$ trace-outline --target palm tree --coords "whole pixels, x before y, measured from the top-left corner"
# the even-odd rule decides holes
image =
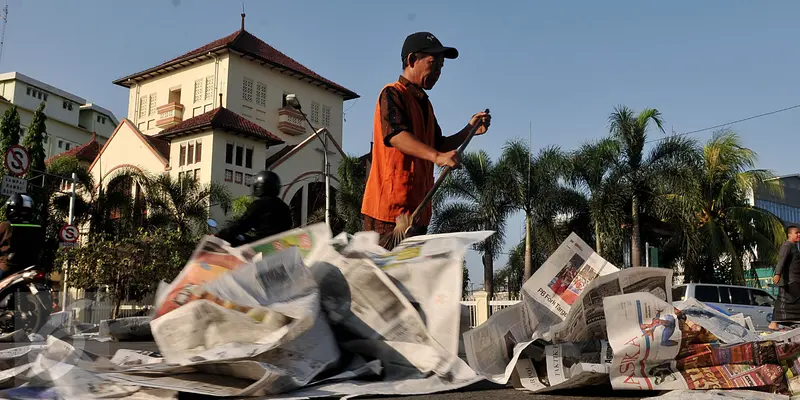
[[[559,206],[564,190],[558,182],[567,164],[567,158],[558,147],[548,147],[540,151],[537,155],[533,156],[523,141],[516,139],[506,143],[500,162],[510,173],[507,190],[512,205],[518,210],[523,212],[525,216],[525,243],[523,280],[527,280],[533,272],[532,259],[532,225],[535,219],[539,218],[538,214],[546,214],[548,210]]]
[[[748,192],[759,187],[781,197],[783,193],[780,183],[770,171],[753,168],[758,156],[750,149],[743,146],[737,134],[729,130],[718,130],[703,147],[703,156],[692,182],[695,189],[689,192],[675,192],[673,199],[674,209],[684,210],[684,214],[693,219],[691,223],[683,224],[687,259],[686,279],[696,282],[707,277],[722,264],[729,264],[733,284],[745,284],[743,257],[754,259],[757,247],[759,258],[765,260],[774,259],[777,249],[785,239],[784,227],[779,218],[767,211],[748,204]]]
[[[343,230],[352,234],[357,232],[363,230],[363,218],[361,213],[361,209],[367,178],[367,172],[366,165],[362,163],[359,157],[347,156],[340,161],[338,168],[339,187],[336,198],[336,212],[339,218],[343,219]]]
[[[501,286],[505,284],[510,296],[518,296],[524,282],[523,277],[525,262],[525,253],[526,241],[524,237],[510,252],[505,266],[494,274],[494,278],[495,286]]]
[[[363,217],[361,213],[361,208],[368,174],[366,166],[359,157],[345,156],[340,162],[338,168],[338,179],[339,187],[335,195],[335,208],[331,213],[331,228],[334,233],[338,233],[342,231],[352,234],[363,230]],[[325,221],[325,209],[323,207],[316,210],[308,218],[308,224]]]
[[[85,163],[80,160],[76,157],[71,155],[63,155],[52,160],[46,167],[46,173],[53,177],[61,177],[61,180],[55,179],[47,179],[45,183],[45,192],[51,194],[49,213],[52,217],[60,221],[67,218],[69,211],[70,194],[61,190],[63,188],[67,188],[63,184],[71,180],[71,176],[74,171],[77,177],[76,192],[80,195],[76,196],[75,211],[75,219],[77,224],[81,224],[86,221],[87,215],[93,196],[94,180]]]
[[[567,175],[567,179],[572,185],[585,191],[589,196],[589,205],[595,240],[595,251],[602,256],[602,234],[608,227],[619,225],[619,220],[620,188],[616,185],[619,181],[613,173],[618,163],[620,155],[620,149],[619,142],[613,138],[609,137],[596,141],[583,144],[571,154]]]
[[[211,206],[219,206],[225,213],[229,212],[232,206],[232,198],[230,192],[225,186],[215,182],[203,185],[192,176],[188,175],[176,179],[167,174],[160,174],[153,176],[142,174],[138,175],[143,185],[147,205],[148,225],[155,226],[172,226],[184,235],[192,234],[205,226]]]
[[[658,141],[645,157],[644,147],[647,142],[647,132],[651,121],[663,132],[663,122],[659,110],[648,108],[635,115],[631,109],[619,105],[609,117],[610,131],[619,144],[621,151],[621,159],[614,174],[627,188],[631,202],[631,256],[633,266],[641,266],[641,213],[646,205],[641,200],[648,195],[653,193],[660,187],[666,186],[674,188],[684,187],[688,190],[686,177],[690,174],[688,166],[697,158],[696,146],[694,141],[683,136],[673,135]]]
[[[465,154],[462,158],[462,167],[453,171],[444,181],[436,194],[434,202],[435,214],[430,227],[431,232],[448,232],[490,230],[496,233],[473,247],[481,253],[484,269],[484,289],[492,296],[494,291],[493,282],[493,262],[501,253],[505,238],[506,219],[514,209],[507,193],[508,171],[502,163],[494,163],[485,151]]]
[[[568,188],[561,188],[559,207],[540,208],[531,224],[531,240],[537,244],[531,251],[530,259],[526,260],[526,247],[527,239],[523,238],[517,246],[510,252],[506,266],[495,274],[495,281],[508,284],[510,292],[516,296],[526,279],[524,275],[526,262],[537,267],[542,265],[550,255],[554,253],[564,240],[573,232],[584,238],[591,233],[589,207],[589,201],[581,192]]]

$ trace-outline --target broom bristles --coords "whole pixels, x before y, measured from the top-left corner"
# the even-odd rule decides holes
[[[384,239],[384,241],[381,245],[388,250],[391,250],[406,238],[411,227],[412,219],[410,215],[406,214],[401,214],[396,218],[396,222],[395,227],[391,235]]]

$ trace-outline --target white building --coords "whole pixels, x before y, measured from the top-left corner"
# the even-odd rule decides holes
[[[323,166],[322,144],[296,111],[285,106],[285,95],[294,92],[316,127],[327,126],[332,136],[328,151],[333,175],[344,153],[341,149],[343,102],[360,97],[355,93],[317,74],[244,30],[244,19],[240,30],[154,67],[118,79],[113,83],[129,89],[128,115],[115,129],[90,168],[96,182],[106,181],[120,167],[131,166],[152,172],[166,172],[176,178],[187,173],[197,177],[201,183],[215,182],[224,183],[235,197],[249,194],[252,175],[267,167],[280,175],[284,185],[281,196],[293,209],[296,224],[305,224],[313,210],[324,204]],[[212,217],[222,223],[230,218],[212,206]],[[338,185],[334,175],[332,179],[333,193]]]
[[[73,94],[17,72],[0,73],[0,116],[13,105],[17,106],[24,135],[36,109],[43,101],[45,105],[47,136],[45,140],[45,149],[47,158],[91,142],[96,132],[96,140],[102,144],[106,141],[118,123],[117,119],[110,111]]]

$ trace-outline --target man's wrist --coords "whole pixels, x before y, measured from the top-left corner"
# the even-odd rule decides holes
[[[440,154],[438,151],[434,150],[432,150],[430,157],[432,157],[427,160],[429,161],[435,164],[436,164]]]

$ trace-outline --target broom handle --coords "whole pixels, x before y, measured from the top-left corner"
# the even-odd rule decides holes
[[[453,169],[449,166],[446,166],[435,182],[431,190],[426,195],[422,202],[420,203],[411,216],[411,225],[413,225],[419,214],[422,210],[432,198],[432,197]],[[457,154],[461,156],[467,146],[477,132],[477,130],[481,127],[482,123],[478,123],[470,129],[466,138],[457,150]],[[489,109],[485,109],[485,113],[489,114]]]

